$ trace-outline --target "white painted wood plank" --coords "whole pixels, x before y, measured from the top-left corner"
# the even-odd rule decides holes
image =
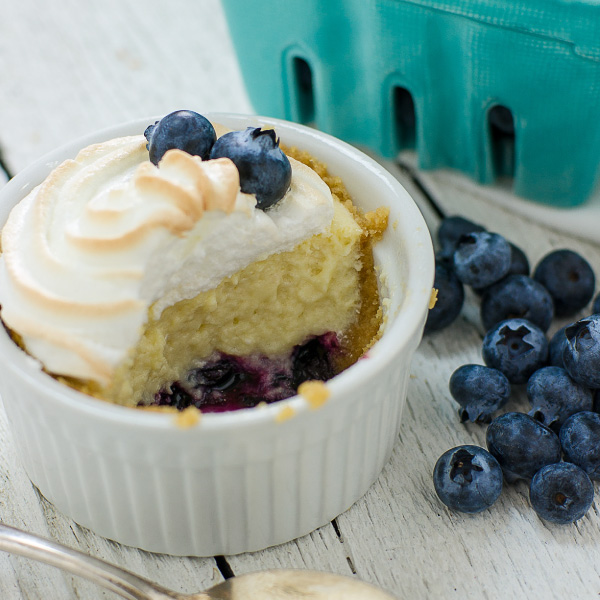
[[[569,207],[556,207],[518,197],[512,193],[513,181],[509,178],[503,178],[493,184],[482,186],[459,171],[452,169],[439,169],[431,171],[422,172],[422,182],[434,191],[443,188],[450,188],[461,192],[464,196],[481,200],[486,204],[502,207],[508,213],[523,217],[527,220],[568,235],[590,241],[594,244],[600,243],[598,228],[600,224],[600,184],[594,189],[585,203],[579,206]],[[417,169],[417,154],[413,151],[405,151],[398,157],[402,164],[413,169]]]
[[[76,137],[129,119],[163,114],[182,107],[201,111],[252,112],[233,52],[225,20],[218,0],[174,0],[169,2],[130,0],[58,0],[52,3],[41,3],[36,0],[3,3],[3,18],[0,24],[0,76],[2,83],[0,98],[0,140],[10,167],[15,173],[46,152]]]
[[[269,548],[263,551],[227,557],[228,562],[236,574],[246,573],[256,570],[258,565],[263,569],[297,568],[327,571],[349,576],[353,574],[349,564],[345,547],[337,535],[333,525],[327,525],[304,537],[273,548]]]
[[[146,552],[109,541],[76,524],[56,511],[50,503],[41,497],[40,502],[47,521],[49,534],[55,539],[72,547],[76,547],[104,560],[122,567],[150,580],[159,583],[169,589],[184,593],[193,593],[205,589],[224,580],[212,558],[198,558],[178,557]],[[76,578],[69,577],[72,581],[75,597],[94,598],[98,591],[98,587]]]
[[[532,266],[546,253],[554,249],[567,246],[585,255],[592,263],[596,263],[600,257],[600,236],[597,242],[558,228],[553,228],[530,217],[511,211],[500,199],[508,198],[517,203],[517,198],[497,187],[479,186],[467,177],[457,172],[447,170],[417,171],[415,167],[415,156],[410,154],[403,156],[403,166],[415,170],[422,185],[434,198],[446,215],[460,214],[506,236],[510,240],[521,245],[532,262]],[[596,225],[600,231],[600,215]]]
[[[431,475],[436,460],[447,448],[466,443],[484,445],[484,428],[476,425],[460,425],[454,405],[441,378],[431,376],[433,363],[447,377],[456,366],[477,359],[474,340],[464,343],[464,328],[454,329],[457,334],[454,358],[444,361],[440,353],[440,342],[428,340],[420,347],[413,365],[414,378],[409,389],[409,399],[399,443],[395,447],[392,459],[377,483],[364,498],[338,520],[351,548],[351,556],[359,576],[375,581],[403,598],[531,598],[590,597],[599,591],[598,499],[589,514],[574,526],[558,526],[540,521],[529,505],[526,485],[506,487],[499,501],[487,512],[471,516],[454,513],[445,508],[435,495]],[[511,403],[510,409],[523,408],[523,401]]]

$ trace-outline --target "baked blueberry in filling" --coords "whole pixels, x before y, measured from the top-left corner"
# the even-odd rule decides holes
[[[300,384],[308,380],[330,380],[335,374],[335,357],[341,347],[336,333],[330,332],[319,336],[313,337],[303,344],[296,346],[288,357],[245,356],[241,357],[218,353],[202,365],[189,371],[183,380],[174,382],[162,388],[154,397],[153,405],[173,407],[182,410],[192,405],[204,412],[222,412],[253,407],[261,402],[270,403],[295,395]]]

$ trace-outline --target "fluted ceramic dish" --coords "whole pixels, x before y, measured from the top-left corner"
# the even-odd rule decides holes
[[[329,522],[359,499],[379,475],[398,436],[412,356],[422,336],[433,280],[433,250],[427,227],[411,197],[386,170],[356,149],[334,138],[303,126],[273,119],[225,114],[207,114],[208,118],[235,130],[258,124],[273,126],[283,142],[306,150],[327,164],[331,173],[341,176],[357,205],[367,211],[380,206],[390,206],[390,226],[374,250],[386,303],[385,334],[364,358],[328,383],[332,395],[320,409],[311,409],[304,398],[297,396],[268,406],[203,416],[196,426],[183,430],[173,416],[112,405],[71,390],[41,371],[40,364],[16,347],[2,328],[0,335],[0,391],[22,462],[30,478],[48,500],[76,522],[112,540],[154,552],[204,556],[253,551],[297,538]],[[146,118],[98,132],[57,149],[16,176],[0,192],[0,224],[4,223],[11,208],[47,176],[51,169],[86,145],[124,135],[139,134],[156,119]],[[283,409],[294,416],[283,421],[278,417]]]

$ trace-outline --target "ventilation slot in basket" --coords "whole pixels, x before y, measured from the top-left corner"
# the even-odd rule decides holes
[[[488,115],[488,122],[493,174],[495,179],[502,178],[513,178],[515,170],[515,132],[514,121],[512,113],[507,107],[500,105],[496,105],[489,110]]]
[[[315,105],[312,69],[307,61],[299,57],[294,57],[292,63],[292,67],[295,86],[295,111],[294,120],[303,124],[312,124],[315,120]]]
[[[393,95],[392,99],[393,105],[393,121],[395,132],[395,137],[398,150],[415,148],[416,142],[416,120],[415,107],[412,95],[406,88],[397,86],[393,88]]]

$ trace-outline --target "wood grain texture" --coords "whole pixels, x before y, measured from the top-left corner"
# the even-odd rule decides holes
[[[530,507],[525,485],[507,488],[498,503],[483,515],[467,516],[449,512],[436,498],[430,475],[436,460],[447,448],[464,443],[484,444],[484,427],[460,424],[447,388],[450,375],[461,364],[481,361],[482,332],[475,295],[469,294],[463,313],[449,329],[425,337],[415,356],[401,431],[390,461],[367,495],[331,524],[296,541],[255,553],[226,558],[236,574],[267,568],[292,567],[326,570],[364,578],[403,598],[528,598],[597,597],[600,592],[600,521],[597,504],[579,523],[564,528],[539,521]],[[56,0],[51,3],[22,0],[5,4],[0,29],[0,151],[13,174],[58,145],[96,129],[145,115],[159,115],[182,107],[206,111],[251,112],[218,0],[101,0]],[[55,510],[31,484],[20,465],[3,410],[0,414],[0,519],[103,558],[179,591],[194,592],[223,579],[214,559],[177,558],[147,553],[110,542],[79,526]],[[587,256],[600,276],[600,247],[535,223],[494,204],[482,190],[465,179],[438,172],[420,173],[409,159],[402,165],[387,165],[417,201],[432,232],[436,231],[441,214],[462,214],[502,234],[525,250],[533,264],[553,248],[570,247]],[[87,600],[117,596],[52,568],[0,553],[0,599],[5,600],[38,599]],[[526,408],[522,390],[515,390],[510,408]]]
[[[72,139],[95,130],[134,118],[165,114],[181,107],[204,111],[251,113],[220,5],[217,0],[175,0],[171,2],[126,0],[91,0],[83,2],[64,0],[49,4],[33,0],[4,3],[4,17],[0,26],[0,69],[3,85],[0,97],[1,141],[8,164],[14,173],[43,154]]]

